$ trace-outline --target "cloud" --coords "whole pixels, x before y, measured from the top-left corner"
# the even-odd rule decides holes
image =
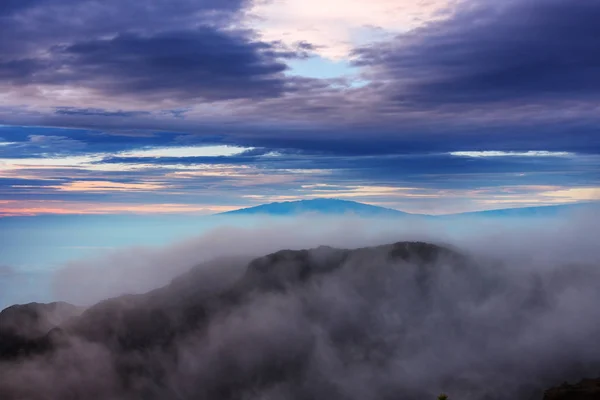
[[[104,181],[74,181],[55,186],[46,186],[46,188],[69,192],[117,192],[121,191],[126,192],[150,192],[162,189],[168,188],[168,186],[160,183],[128,183]]]
[[[127,8],[128,12],[121,17],[127,16],[134,11],[145,14],[158,16],[162,12],[166,12],[171,4],[171,12],[178,13],[182,11],[217,10],[238,10],[244,2],[236,0],[227,0],[223,1],[213,0],[206,0],[199,4],[195,2],[187,0],[177,0],[173,1],[159,0],[152,0],[144,4],[130,5]],[[79,0],[5,0],[0,8],[1,13],[5,15],[34,10],[61,9],[67,7],[71,7],[82,2]],[[112,9],[119,2],[112,0],[107,0],[100,9]],[[94,5],[92,0],[84,0],[85,6],[89,7]],[[58,16],[52,16],[53,19]]]
[[[348,219],[287,221],[217,229],[206,235],[165,249],[131,249],[71,264],[57,275],[56,288],[63,296],[82,300],[120,293],[147,290],[196,265],[194,272],[177,281],[174,302],[182,301],[183,293],[193,293],[196,299],[214,299],[214,294],[229,287],[245,272],[248,258],[277,249],[312,247],[319,244],[353,247],[385,243],[405,239],[443,241],[467,254],[471,261],[454,265],[443,257],[424,274],[423,266],[391,262],[377,252],[347,258],[339,269],[282,290],[267,293],[257,290],[225,310],[208,308],[208,317],[186,334],[176,335],[168,345],[138,352],[77,339],[60,347],[53,357],[34,358],[15,364],[1,365],[0,387],[31,399],[69,393],[84,397],[92,390],[97,398],[129,398],[142,389],[149,398],[214,398],[214,392],[251,399],[284,399],[317,398],[371,400],[385,398],[433,398],[442,391],[465,400],[492,398],[501,400],[526,397],[552,385],[596,373],[600,353],[594,345],[600,332],[598,307],[600,275],[595,267],[600,260],[596,240],[599,226],[593,214],[564,220],[550,220],[531,224],[465,220],[464,230],[451,226],[391,226],[383,221],[371,222]],[[119,333],[134,326],[137,341],[178,320],[169,309],[172,320],[160,313],[157,305],[132,296],[107,302],[99,310]],[[310,265],[315,268],[332,250],[323,248],[309,252]],[[297,266],[292,260],[280,254],[269,266],[275,270]],[[130,387],[116,379],[129,367],[138,373]],[[162,298],[164,292],[153,292],[152,299]],[[221,255],[228,258],[200,264]],[[86,322],[99,321],[90,316]]]
[[[600,200],[600,187],[582,187],[580,188],[558,189],[559,190],[550,191],[542,193],[543,196],[552,197],[562,199],[569,201],[596,201]]]
[[[127,215],[135,214],[150,216],[155,215],[180,214],[188,214],[195,217],[229,211],[236,208],[221,203],[215,204],[156,203],[148,204],[133,202],[111,202],[110,198],[124,189],[120,187],[114,188],[114,183],[112,187],[100,189],[96,187],[91,190],[81,190],[86,196],[81,198],[66,200],[57,200],[47,196],[40,196],[44,200],[4,200],[0,201],[1,206],[0,217],[36,216],[53,215]],[[89,202],[90,193],[101,193],[108,194],[108,198],[103,201],[98,201],[97,195],[95,198],[96,202]],[[134,186],[130,192],[137,192],[136,187]]]
[[[573,154],[566,152],[535,151],[519,152],[491,151],[458,151],[449,153],[453,156],[466,157],[535,157],[564,157],[573,156]]]
[[[600,6],[597,2],[554,0],[510,0],[499,3],[485,0],[478,0],[463,3],[452,17],[399,36],[396,40],[364,48],[358,51],[360,58],[359,64],[375,68],[374,79],[387,82],[386,93],[390,100],[410,106],[420,108],[444,105],[476,104],[511,102],[515,104],[550,104],[557,101],[589,101],[598,98],[600,87],[594,77],[600,64],[595,38],[600,34],[597,20],[600,16]]]
[[[0,82],[6,82],[10,83],[15,82],[22,82],[41,70],[44,66],[42,63],[31,59],[26,59],[24,60],[12,60],[4,61],[0,60]]]
[[[243,217],[206,220],[203,226],[205,233],[167,246],[125,248],[105,252],[97,258],[73,260],[57,271],[54,290],[57,298],[79,304],[90,304],[103,299],[127,293],[140,293],[168,283],[174,277],[195,265],[222,257],[255,257],[282,249],[303,249],[322,245],[353,248],[403,240],[423,240],[438,243],[449,243],[472,252],[500,258],[528,258],[528,251],[543,261],[555,259],[557,263],[567,262],[600,261],[594,245],[594,237],[588,234],[597,230],[591,211],[532,221],[478,219],[466,217],[461,220],[407,220],[400,224],[390,225],[388,220],[375,218],[354,218],[350,216],[309,217],[295,218]],[[465,229],[454,229],[464,221]],[[501,239],[498,247],[494,247],[494,240]],[[553,248],[546,248],[547,243],[555,243]],[[573,254],[574,247],[580,250],[580,254]],[[525,237],[536,238],[524,242]],[[562,242],[555,244],[563,234]]]
[[[134,3],[61,0],[5,3],[0,31],[0,85],[4,85],[0,115],[3,124],[22,123],[22,127],[0,126],[2,178],[32,180],[30,191],[38,190],[42,179],[90,180],[134,184],[182,176],[184,171],[193,190],[202,191],[238,188],[256,184],[255,192],[240,192],[240,196],[286,197],[283,191],[298,190],[307,182],[346,186],[415,187],[415,183],[439,189],[489,190],[502,185],[549,185],[574,188],[598,186],[598,113],[590,71],[595,69],[595,4],[555,0],[463,1],[454,8],[447,1],[413,4],[389,1],[329,3],[324,10],[309,2],[300,10],[298,1],[248,3],[244,1],[208,2],[154,0]],[[311,40],[321,32],[295,30],[311,19],[323,22],[316,30],[338,32],[346,43],[381,41],[356,51],[361,78],[371,83],[354,87],[345,79],[308,79],[289,76],[291,59],[333,50],[322,46],[331,39]],[[364,22],[389,32],[406,11],[411,29],[394,39],[384,35],[364,37]],[[196,147],[225,146],[255,150],[225,157],[180,152],[180,147]],[[1,187],[6,196],[25,196],[27,182]],[[273,42],[266,37],[281,24],[289,26],[290,35]],[[182,194],[163,191],[135,201],[165,203],[164,196]],[[205,165],[228,165],[240,169],[233,171],[206,172]],[[178,198],[176,203],[188,203],[191,189]],[[311,178],[301,178],[298,171],[311,172]]]
[[[51,156],[68,155],[72,153],[78,153],[86,149],[87,145],[84,141],[78,140],[63,136],[47,135],[40,135],[35,134],[28,135],[26,141],[12,142],[8,142],[0,147],[0,158],[3,157],[17,158],[22,157],[33,157],[42,155]]]
[[[217,26],[228,25],[244,5],[244,0],[208,1],[197,2],[190,0],[153,0],[137,3],[124,3],[117,0],[109,0],[99,3],[92,0],[58,0],[54,1],[42,0],[27,0],[20,2],[3,2],[4,18],[0,30],[0,49],[2,53],[0,64],[7,61],[43,61],[47,66],[48,57],[39,58],[40,53],[47,52],[56,46],[75,42],[84,38],[111,36],[118,32],[129,31],[149,33],[191,27],[197,24],[213,24]]]
[[[136,116],[149,115],[150,113],[146,111],[111,111],[102,109],[90,108],[63,107],[58,107],[55,112],[56,114],[63,115],[74,115],[95,116],[118,117],[132,117]]]
[[[207,226],[208,230],[205,234],[176,243],[170,246],[151,248],[147,247],[129,248],[109,252],[99,258],[74,260],[57,272],[54,288],[57,297],[79,304],[89,304],[105,298],[126,293],[137,293],[152,289],[168,282],[172,278],[185,271],[194,265],[223,257],[255,257],[284,248],[298,249],[322,245],[347,246],[357,246],[391,240],[395,233],[406,235],[407,231],[383,225],[378,220],[373,223],[359,219],[324,218],[319,221],[313,220],[239,218],[214,220]],[[408,223],[416,229],[411,233],[417,237],[418,232],[427,228]],[[111,265],[115,267],[110,273],[105,268]]]
[[[116,155],[119,158],[164,158],[174,157],[172,158],[205,157],[226,157],[244,154],[248,151],[252,151],[254,149],[247,149],[239,147],[229,146],[187,146],[185,147],[159,147],[142,149],[128,152],[121,153]]]
[[[0,16],[4,16],[12,14],[20,10],[25,9],[39,2],[39,0],[7,0],[2,2],[0,6]]]
[[[511,0],[501,5],[482,0],[461,1],[456,7],[445,1],[413,4],[383,1],[330,4],[335,10],[326,16],[313,3],[299,11],[295,0],[282,2],[202,4],[181,0],[171,7],[159,0],[128,5],[111,1],[86,7],[69,3],[80,24],[64,19],[63,2],[40,2],[18,15],[32,30],[26,35],[13,25],[4,26],[11,37],[18,37],[14,52],[2,51],[6,80],[5,103],[11,106],[0,112],[4,121],[12,123],[85,127],[115,131],[121,130],[191,132],[201,135],[223,134],[238,140],[261,138],[292,142],[315,141],[324,146],[339,146],[340,138],[359,147],[373,146],[368,141],[402,148],[462,147],[443,150],[532,150],[545,137],[545,151],[598,149],[595,131],[597,113],[592,84],[579,91],[568,87],[582,86],[593,67],[593,29],[571,29],[593,21],[594,5],[571,4],[557,0]],[[372,26],[392,26],[407,9],[425,16],[414,30],[402,33],[397,40],[380,42],[357,50],[360,79],[371,84],[358,87],[346,79],[310,79],[286,76],[291,57],[304,57],[302,49],[312,53],[323,48],[322,43],[292,35],[276,42],[259,35],[260,18],[253,18],[253,7],[265,10],[267,26],[275,18],[295,26],[294,13],[299,19],[324,18],[323,29],[337,29],[334,19],[339,18],[346,36],[348,26],[364,25],[364,18],[373,18]],[[211,23],[212,14],[222,12],[230,16]],[[164,110],[186,109],[185,119]],[[501,71],[519,70],[520,62],[526,70],[512,75]],[[74,105],[84,103],[89,111],[75,111]],[[570,132],[577,132],[580,141],[569,140]],[[506,74],[506,84],[492,76]],[[486,98],[480,102],[473,96],[478,93]],[[240,26],[250,26],[250,31],[240,30]],[[114,118],[122,112],[128,118]],[[37,105],[26,109],[21,104]],[[378,140],[365,140],[375,135]]]
[[[326,4],[313,0],[282,0],[277,2],[269,1],[255,1],[248,12],[250,23],[256,26],[262,36],[271,40],[283,40],[287,43],[307,41],[316,45],[315,50],[320,56],[331,59],[343,59],[349,56],[354,46],[394,32],[408,31],[429,21],[440,17],[441,12],[451,5],[452,1],[440,0],[424,2],[389,0],[373,0],[368,2],[357,0],[331,0]]]
[[[285,89],[285,82],[281,74],[287,67],[277,60],[277,54],[267,43],[253,42],[244,32],[225,32],[206,26],[187,31],[173,31],[147,35],[123,33],[108,39],[92,39],[73,43],[53,52],[49,61],[30,60],[27,69],[19,63],[3,63],[4,72],[12,82],[23,85],[37,84],[44,85],[73,85],[92,89],[111,96],[126,95],[143,96],[148,99],[155,98],[221,100],[237,98],[257,98],[280,96]],[[73,115],[73,108],[58,108],[58,114]],[[108,114],[92,110],[92,115],[116,116]],[[74,111],[78,115],[90,115],[90,112]]]
[[[13,275],[17,273],[17,271],[12,267],[5,265],[0,265],[0,277],[8,277]]]
[[[231,29],[232,22],[245,5],[244,1],[208,1],[198,2],[183,0],[171,2],[156,0],[133,4],[111,1],[103,2],[63,0],[53,2],[39,0],[3,5],[5,16],[0,32],[14,40],[0,40],[0,83],[12,96],[19,87],[22,94],[41,96],[61,92],[63,97],[129,96],[151,100],[178,101],[184,99],[218,100],[240,98],[258,98],[278,96],[284,92],[286,84],[282,73],[287,67],[278,58],[296,57],[293,52],[281,51],[276,45],[257,40],[251,31]],[[132,116],[129,111],[105,112],[97,107],[79,111],[73,106],[58,106],[57,113],[61,115]],[[77,16],[77,20],[65,18],[67,14]]]
[[[230,140],[215,138],[213,144],[197,141],[192,135],[180,140],[176,135],[158,133],[154,136],[115,136],[76,131],[71,136],[78,137],[86,146],[63,146],[63,154],[53,153],[53,148],[31,147],[21,153],[17,150],[25,144],[5,146],[6,154],[0,161],[3,166],[0,183],[5,199],[31,200],[31,193],[35,193],[36,199],[83,203],[76,212],[93,212],[97,210],[127,210],[127,205],[117,208],[100,207],[102,202],[161,204],[187,204],[190,210],[203,205],[224,204],[243,207],[276,200],[321,197],[351,197],[358,201],[379,204],[411,212],[445,213],[486,209],[502,203],[508,206],[555,204],[561,199],[554,196],[542,196],[539,187],[551,187],[555,190],[565,190],[574,195],[561,197],[563,202],[578,201],[577,189],[597,187],[600,158],[592,154],[540,151],[491,151],[424,153],[419,149],[402,149],[394,155],[395,147],[381,143],[362,148],[355,143],[344,143],[336,147],[317,147],[318,142],[304,142],[299,144],[264,141],[245,142],[243,146],[232,145]],[[62,145],[60,140],[48,139],[46,144],[57,143],[57,150]],[[265,147],[249,147],[253,143]],[[11,134],[4,140],[13,140]],[[31,208],[23,207],[28,214]]]
[[[87,145],[83,142],[72,139],[65,137],[58,136],[36,135],[29,135],[29,144],[33,146],[53,152],[60,151],[71,151],[80,149]]]
[[[73,44],[64,50],[66,56],[74,59],[69,65],[77,71],[74,76],[66,78],[67,82],[82,82],[112,94],[134,93],[147,96],[162,96],[166,93],[175,97],[202,98],[212,100],[277,96],[283,91],[284,81],[276,75],[286,70],[285,65],[275,60],[273,56],[265,53],[269,48],[268,44],[250,42],[240,34],[220,32],[207,27],[193,31],[165,33],[150,37],[123,34],[108,40],[98,40]],[[59,74],[59,82],[64,80]]]

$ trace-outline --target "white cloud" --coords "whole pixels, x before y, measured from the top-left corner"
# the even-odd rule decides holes
[[[176,158],[183,157],[206,157],[229,156],[237,155],[253,148],[247,148],[232,146],[220,145],[218,146],[196,146],[174,147],[161,147],[149,148],[119,153],[116,156],[128,158],[145,157],[153,157],[157,158],[164,157],[172,157]]]
[[[577,202],[578,201],[593,201],[600,200],[600,187],[583,187],[581,188],[562,188],[558,190],[543,192],[542,195],[547,197],[554,198],[561,201]]]
[[[346,58],[355,46],[387,37],[391,34],[405,32],[422,25],[426,22],[441,17],[441,13],[457,1],[453,0],[436,0],[424,1],[402,0],[291,0],[258,0],[250,11],[251,19],[250,24],[257,28],[266,40],[279,40],[289,44],[301,41],[306,41],[318,46],[324,46],[317,52],[322,56],[329,59],[339,59]]]
[[[87,156],[69,156],[61,157],[29,158],[0,158],[0,165],[8,169],[18,169],[42,167],[79,167],[96,162],[101,161],[103,157],[99,155]]]
[[[573,153],[565,152],[537,151],[514,152],[498,151],[461,151],[459,152],[452,152],[449,154],[453,156],[466,157],[472,157],[476,158],[485,157],[568,157],[573,155]]]

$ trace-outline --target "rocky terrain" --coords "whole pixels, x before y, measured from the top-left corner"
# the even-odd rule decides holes
[[[107,300],[85,310],[63,303],[15,306],[0,312],[0,399],[317,399],[426,399],[446,391],[452,399],[509,399],[584,400],[600,398],[598,381],[587,380],[575,385],[565,384],[544,392],[544,388],[568,379],[581,379],[598,370],[600,362],[565,358],[561,365],[527,365],[528,361],[504,356],[502,346],[511,346],[509,338],[529,335],[528,317],[553,307],[548,289],[559,290],[566,280],[558,277],[545,283],[535,279],[511,295],[519,306],[497,321],[486,317],[463,316],[465,309],[502,299],[513,286],[500,275],[491,275],[475,260],[452,249],[426,243],[406,242],[377,247],[348,250],[325,247],[299,251],[285,250],[250,261],[240,258],[218,260],[212,265],[199,265],[164,287],[145,294],[124,296]],[[211,280],[206,272],[217,265],[219,271],[246,270],[239,276],[235,274]]]

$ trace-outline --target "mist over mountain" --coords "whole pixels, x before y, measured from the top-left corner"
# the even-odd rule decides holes
[[[595,343],[600,332],[598,304],[600,297],[599,255],[590,236],[594,228],[561,226],[560,236],[545,228],[546,236],[525,232],[512,243],[505,239],[511,236],[496,227],[504,239],[486,242],[486,230],[455,245],[408,241],[353,249],[319,246],[310,249],[282,250],[256,257],[258,243],[281,248],[282,232],[296,231],[287,243],[307,243],[298,230],[307,230],[307,238],[316,234],[299,226],[283,225],[269,230],[217,231],[214,236],[171,249],[170,259],[157,253],[146,256],[164,266],[188,263],[185,253],[201,246],[203,253],[222,242],[223,250],[212,250],[215,257],[175,277],[170,283],[149,292],[119,296],[92,305],[80,315],[78,308],[62,305],[62,319],[47,327],[49,306],[33,305],[14,309],[33,315],[30,333],[0,332],[5,347],[0,358],[0,399],[319,399],[350,400],[435,399],[440,392],[450,393],[450,399],[483,400],[542,399],[548,387],[600,376],[600,351]],[[129,259],[114,257],[100,271],[109,276],[136,258],[147,260],[141,250],[132,248]],[[547,399],[581,399],[572,395],[579,387],[563,387],[547,393]],[[345,225],[335,232],[361,236],[366,232],[358,225]],[[15,319],[13,310],[0,313],[0,321]],[[121,275],[130,280],[153,271],[142,269],[132,275]],[[85,291],[85,283],[78,278],[67,282]],[[90,276],[96,286],[108,283]],[[598,395],[586,383],[586,394]],[[568,254],[568,250],[579,252],[579,259]],[[312,239],[325,242],[324,236]],[[530,237],[525,247],[523,237]]]
[[[0,0],[0,400],[600,400],[600,0]]]

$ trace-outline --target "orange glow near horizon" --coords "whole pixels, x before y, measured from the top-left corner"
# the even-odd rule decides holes
[[[138,204],[116,203],[93,203],[58,201],[26,201],[0,200],[0,217],[18,216],[57,215],[91,215],[114,214],[168,214],[189,213],[205,215],[229,211],[239,208],[234,206],[206,205],[180,204]]]

